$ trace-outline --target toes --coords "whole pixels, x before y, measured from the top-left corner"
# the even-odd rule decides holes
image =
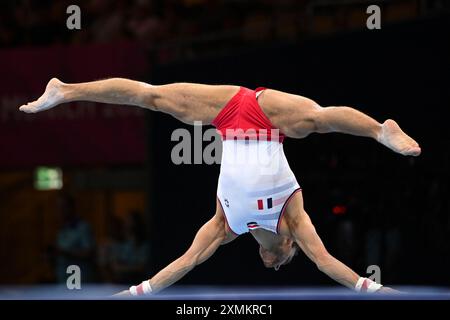
[[[24,105],[20,107],[19,110],[26,113],[33,113],[35,112],[34,108],[28,105]]]
[[[419,156],[421,153],[421,148],[419,147],[417,147],[413,149],[413,155],[415,156]]]
[[[28,106],[24,105],[20,107],[19,110],[24,112],[28,112],[29,108]]]
[[[414,147],[408,150],[408,151],[404,153],[405,155],[414,156],[419,156],[421,153],[421,148],[419,147]]]

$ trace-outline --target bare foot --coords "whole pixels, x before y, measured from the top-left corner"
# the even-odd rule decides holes
[[[398,153],[404,155],[417,156],[421,154],[421,149],[417,142],[403,132],[399,126],[394,120],[388,119],[383,123],[380,134],[379,133],[378,141],[387,147]]]
[[[64,101],[64,96],[61,89],[63,84],[61,81],[56,78],[52,78],[47,85],[44,94],[37,100],[26,104],[21,106],[18,110],[28,113],[34,113],[42,111],[47,110],[56,106]]]

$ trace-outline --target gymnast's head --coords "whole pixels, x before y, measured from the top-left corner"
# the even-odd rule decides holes
[[[299,248],[297,244],[292,240],[284,236],[281,241],[277,242],[277,244],[268,249],[260,245],[259,252],[264,264],[266,268],[274,268],[277,272],[281,266],[290,263],[294,257],[298,254]]]

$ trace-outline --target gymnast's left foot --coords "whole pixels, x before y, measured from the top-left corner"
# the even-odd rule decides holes
[[[394,120],[388,119],[382,124],[380,133],[377,141],[394,151],[403,155],[419,156],[421,152],[421,149],[418,143],[413,139],[403,132],[399,126]]]
[[[63,83],[56,78],[52,78],[49,82],[43,95],[37,100],[26,104],[20,107],[19,110],[28,113],[34,113],[42,111],[47,110],[63,102],[64,98],[64,94],[62,93],[62,89]]]

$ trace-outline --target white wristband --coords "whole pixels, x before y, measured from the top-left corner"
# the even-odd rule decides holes
[[[131,286],[129,289],[129,291],[132,296],[136,296],[138,295],[137,293],[136,286]]]
[[[363,292],[372,293],[378,291],[382,286],[382,285],[375,282],[370,279],[366,278],[360,277],[357,282],[355,286],[355,290],[358,292]]]
[[[150,294],[152,293],[152,289],[149,281],[147,280],[136,286],[132,286],[129,288],[129,292],[134,296],[138,296]]]

